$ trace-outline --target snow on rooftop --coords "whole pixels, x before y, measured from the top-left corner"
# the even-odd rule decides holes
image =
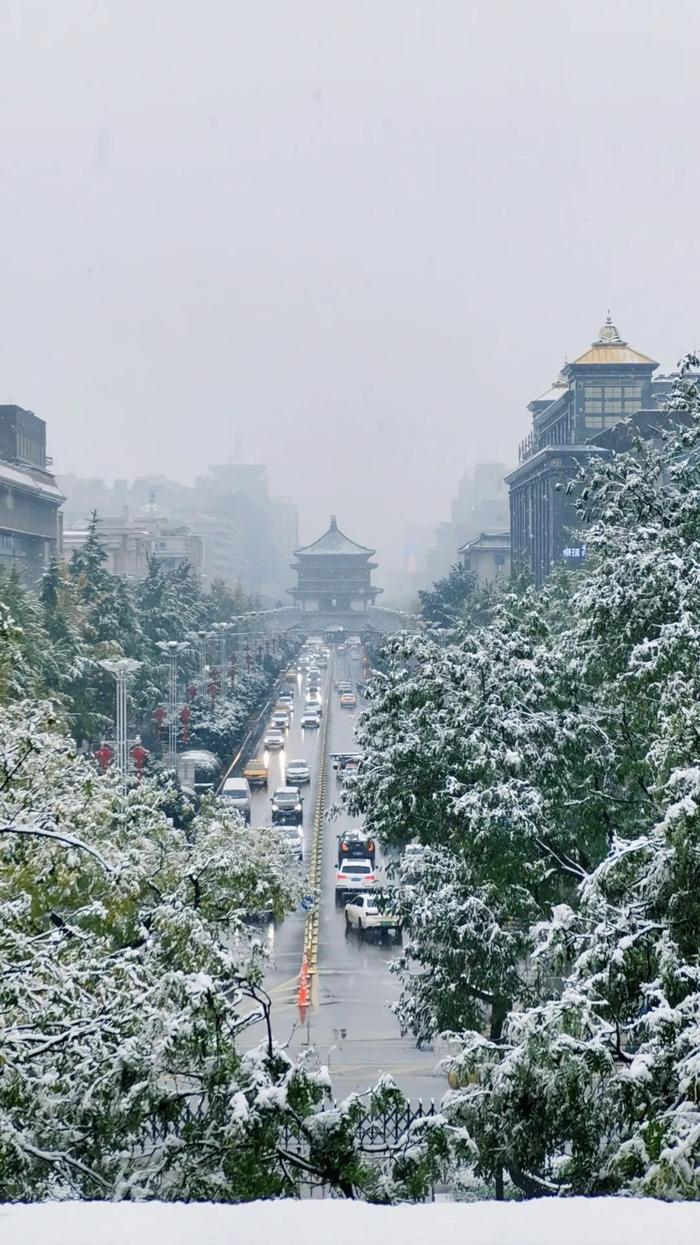
[[[337,1200],[272,1201],[232,1205],[139,1203],[81,1203],[5,1204],[0,1207],[0,1239],[14,1245],[152,1245],[157,1241],[173,1245],[308,1245],[313,1242],[347,1245],[433,1245],[677,1245],[696,1245],[700,1237],[700,1203],[670,1203],[634,1198],[587,1199],[579,1198],[523,1202],[442,1203],[383,1207]]]

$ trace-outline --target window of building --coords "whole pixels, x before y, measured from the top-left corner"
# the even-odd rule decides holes
[[[642,394],[642,389],[641,385],[626,385],[624,388],[624,394],[625,400],[641,402]]]
[[[586,415],[591,414],[602,414],[603,408],[602,401],[586,401],[585,410]]]
[[[641,399],[628,401],[627,399],[624,404],[624,408],[625,414],[634,414],[640,409]]]
[[[602,387],[596,387],[586,386],[584,390],[584,395],[586,399],[602,399],[603,394],[602,391]]]
[[[622,396],[622,386],[605,386],[605,398],[607,403],[608,400],[620,399]]]
[[[496,568],[503,568],[505,564],[506,556],[504,553],[496,553],[494,559]]]
[[[605,405],[605,411],[607,415],[609,413],[622,414],[622,401],[613,400],[615,401],[606,400]]]
[[[585,421],[585,426],[587,430],[601,429],[604,425],[604,423],[602,415],[590,415],[586,414]]]

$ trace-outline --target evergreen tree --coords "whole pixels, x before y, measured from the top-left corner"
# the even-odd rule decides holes
[[[420,610],[427,623],[439,628],[453,628],[459,621],[470,598],[476,590],[476,579],[474,573],[462,563],[452,566],[447,576],[435,582],[430,589],[418,591]]]

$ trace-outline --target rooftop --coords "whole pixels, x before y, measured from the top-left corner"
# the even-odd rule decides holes
[[[364,555],[369,556],[375,553],[373,549],[363,546],[353,541],[340,531],[337,525],[336,516],[331,514],[329,528],[320,538],[308,546],[302,547],[294,551],[294,556],[305,555]]]
[[[481,532],[479,536],[466,542],[458,548],[458,553],[465,553],[470,551],[491,549],[498,550],[505,549],[510,550],[510,530],[501,532]]]
[[[631,348],[627,342],[622,339],[617,328],[613,323],[609,312],[606,320],[600,331],[598,338],[593,342],[590,348],[573,361],[573,365],[599,365],[608,366],[618,364],[642,364],[657,367],[658,363],[649,357]]]

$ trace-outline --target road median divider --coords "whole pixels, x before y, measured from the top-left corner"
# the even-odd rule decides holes
[[[304,946],[302,968],[306,965],[308,977],[316,977],[318,970],[318,946],[319,940],[323,850],[323,825],[326,797],[327,746],[329,723],[331,708],[334,660],[330,664],[328,681],[329,693],[326,708],[322,718],[319,757],[320,765],[312,830],[310,860],[308,874],[309,886],[314,898],[314,902],[306,917],[304,935]]]

